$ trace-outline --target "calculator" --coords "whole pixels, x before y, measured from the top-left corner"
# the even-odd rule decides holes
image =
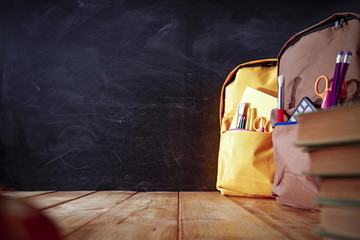
[[[289,119],[288,122],[296,122],[299,114],[308,113],[317,111],[317,107],[314,104],[308,97],[304,97],[296,108],[295,110]]]

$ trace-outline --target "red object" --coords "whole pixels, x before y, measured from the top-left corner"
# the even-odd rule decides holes
[[[332,90],[333,89],[329,88],[330,84],[330,81],[328,77],[324,75],[321,76],[317,78],[319,79],[316,80],[314,90],[315,88],[315,92],[320,98],[321,96],[322,100],[321,109],[326,109],[330,106],[332,105],[330,101],[331,101]],[[323,92],[321,94],[319,91],[319,83],[323,78],[325,81],[325,88]],[[339,97],[341,98],[345,95],[347,87],[346,83],[344,80],[342,91]]]
[[[280,122],[284,122],[284,109],[278,109],[278,122],[277,120],[278,124]]]
[[[0,194],[0,240],[5,240],[60,240],[59,234],[54,224],[50,220],[50,219],[43,214],[38,210],[34,208],[24,201],[11,198]]]

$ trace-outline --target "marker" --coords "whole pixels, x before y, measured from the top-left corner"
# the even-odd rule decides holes
[[[245,106],[245,102],[240,102],[237,107],[238,107],[238,115],[239,113],[238,117],[237,128],[241,128],[242,126],[243,117],[244,113]]]
[[[240,128],[243,129],[245,129],[246,120],[247,116],[245,115],[242,116],[241,124]]]
[[[284,94],[283,90],[284,92],[283,86],[284,88],[284,77],[283,75],[279,75],[278,78],[278,122],[284,122]]]

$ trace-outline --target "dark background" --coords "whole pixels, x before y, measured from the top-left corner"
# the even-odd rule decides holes
[[[229,72],[239,64],[252,60],[276,57],[284,43],[296,33],[338,12],[360,12],[359,1],[329,1],[317,4],[313,1],[201,1],[193,0],[189,1],[51,0],[11,0],[1,2],[0,75],[0,118],[1,140],[0,179],[6,186],[20,190],[83,190],[88,189],[109,190],[215,190],[219,136],[219,125],[218,112],[221,86]]]

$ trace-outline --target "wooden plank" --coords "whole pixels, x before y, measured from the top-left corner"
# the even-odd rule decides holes
[[[134,192],[106,191],[100,191],[77,199],[48,209],[43,212],[52,219],[57,226],[62,237],[66,237],[73,232],[87,224],[111,209],[115,206],[120,204],[120,203],[136,193]],[[91,239],[87,237],[83,239]]]
[[[234,197],[226,197],[217,192],[183,192],[179,193],[171,192],[149,192],[145,193],[125,192],[95,192],[89,191],[65,192],[38,191],[40,192],[9,192],[18,198],[25,198],[38,208],[47,210],[42,211],[53,220],[60,230],[61,236],[67,239],[157,239],[234,239],[321,239],[319,235],[312,230],[319,224],[319,212],[305,210],[284,206],[276,203],[275,199],[269,199]]]
[[[133,196],[96,219],[72,234],[67,239],[122,239],[177,239],[178,223],[178,192],[141,192]]]
[[[1,191],[0,194],[11,197],[17,199],[21,199],[30,197],[40,195],[51,193],[56,191]]]
[[[268,239],[287,239],[287,237],[272,228],[266,223],[249,212],[226,197],[217,192],[180,192],[180,224],[179,239]]]
[[[318,225],[319,221],[319,212],[315,211],[300,209],[292,207],[285,206],[277,203],[274,199],[257,199],[253,198],[233,197],[228,197],[233,201],[263,221],[276,230],[287,236],[288,239],[322,239],[313,229]]]
[[[43,195],[38,195],[27,198],[25,200],[36,208],[40,210],[43,210],[71,201],[90,194],[95,193],[95,191],[72,191],[70,192],[55,192]]]

